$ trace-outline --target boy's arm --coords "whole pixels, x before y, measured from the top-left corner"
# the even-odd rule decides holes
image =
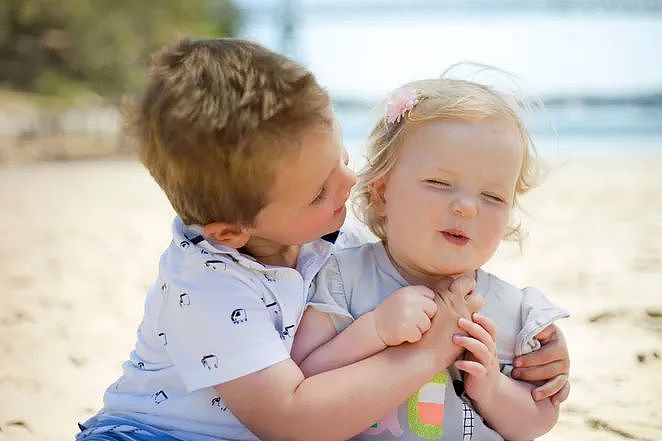
[[[375,327],[374,312],[369,312],[361,316],[340,333],[335,336],[335,327],[328,314],[310,308],[305,313],[296,336],[293,348],[293,359],[299,366],[304,376],[308,377],[323,372],[345,366],[373,355],[387,347],[378,335]],[[298,345],[317,348],[305,355],[303,359],[297,358],[303,355]],[[325,337],[332,333],[334,335],[329,339]],[[296,339],[303,340],[300,344]],[[314,344],[318,342],[322,344]]]
[[[310,308],[306,311],[296,335],[292,353],[292,358],[299,366],[306,377],[350,364],[370,356],[390,346],[395,346],[405,342],[415,343],[431,326],[430,320],[438,310],[434,301],[435,294],[432,290],[421,286],[410,286],[399,289],[390,295],[374,310],[362,315],[339,334],[334,337],[335,327],[329,316]]]
[[[452,343],[451,336],[459,330],[457,326],[458,312],[464,316],[471,315],[466,311],[459,311],[463,305],[466,309],[480,295],[472,294],[469,300],[464,299],[464,295],[446,292],[444,297],[435,296],[438,310],[430,328],[417,343],[391,347],[357,363],[306,378],[292,359],[282,361],[265,369],[216,386],[217,390],[231,411],[251,430],[261,439],[276,440],[339,440],[346,439],[360,432],[395,408],[438,372],[448,366],[460,354],[460,348]],[[479,308],[471,306],[473,311]]]
[[[515,358],[514,363],[515,367],[511,375],[516,379],[529,382],[546,382],[532,390],[533,399],[540,400],[551,397],[552,403],[557,405],[566,400],[570,393],[569,372],[570,362],[567,344],[561,330],[556,324],[552,323],[534,337],[543,345],[539,350]]]

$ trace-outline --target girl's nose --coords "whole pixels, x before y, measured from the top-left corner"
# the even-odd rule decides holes
[[[465,195],[460,195],[454,199],[451,204],[451,208],[454,214],[461,217],[468,218],[473,218],[477,213],[477,204],[475,198]]]

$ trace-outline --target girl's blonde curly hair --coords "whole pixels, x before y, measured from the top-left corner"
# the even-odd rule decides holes
[[[518,197],[537,185],[540,175],[540,170],[534,145],[519,113],[530,108],[529,102],[516,95],[501,93],[490,87],[470,81],[442,77],[438,79],[429,79],[410,82],[397,90],[407,89],[415,90],[418,98],[415,105],[402,114],[397,122],[385,115],[378,120],[367,141],[367,163],[358,174],[353,196],[353,209],[357,218],[366,224],[375,235],[385,241],[385,218],[377,214],[373,204],[373,184],[390,173],[398,160],[399,152],[407,133],[413,125],[435,119],[468,121],[473,122],[491,118],[496,118],[513,122],[519,131],[524,153],[523,163],[516,184],[514,205],[518,203]],[[503,240],[521,241],[523,233],[520,224],[511,224]]]

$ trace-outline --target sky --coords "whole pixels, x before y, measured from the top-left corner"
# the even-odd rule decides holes
[[[324,2],[300,0],[295,29],[296,45],[293,56],[311,69],[322,83],[337,97],[360,97],[372,100],[406,81],[436,76],[453,63],[471,61],[493,65],[517,75],[531,91],[541,96],[576,95],[624,96],[638,94],[662,93],[662,8],[635,13],[618,10],[599,11],[578,9],[568,12],[535,9],[519,10],[511,5],[500,9],[494,1],[488,8],[452,8],[452,0],[446,0],[447,9],[439,12],[424,1],[422,10],[407,7],[407,2],[384,2],[389,8],[381,8],[376,0]],[[281,50],[277,10],[269,8],[279,2],[266,0],[244,0],[237,3],[249,13],[241,36],[255,40],[275,50]]]

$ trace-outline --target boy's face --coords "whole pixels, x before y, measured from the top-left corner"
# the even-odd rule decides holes
[[[343,145],[338,125],[334,124],[330,129],[311,130],[304,134],[300,150],[282,163],[281,169],[276,172],[276,178],[269,196],[270,202],[261,210],[256,219],[254,227],[250,228],[251,237],[259,238],[276,244],[291,245],[299,245],[319,238],[325,234],[335,231],[343,224],[346,214],[345,203],[356,180],[355,174],[348,166],[348,155]]]
[[[516,127],[510,123],[489,120],[476,122],[434,120],[420,124],[407,134],[396,164],[387,177],[381,191],[384,200],[383,213],[386,217],[386,232],[389,252],[400,268],[414,278],[429,279],[439,275],[452,275],[470,272],[481,266],[493,255],[507,228],[514,197],[516,184],[523,161],[523,147]]]

